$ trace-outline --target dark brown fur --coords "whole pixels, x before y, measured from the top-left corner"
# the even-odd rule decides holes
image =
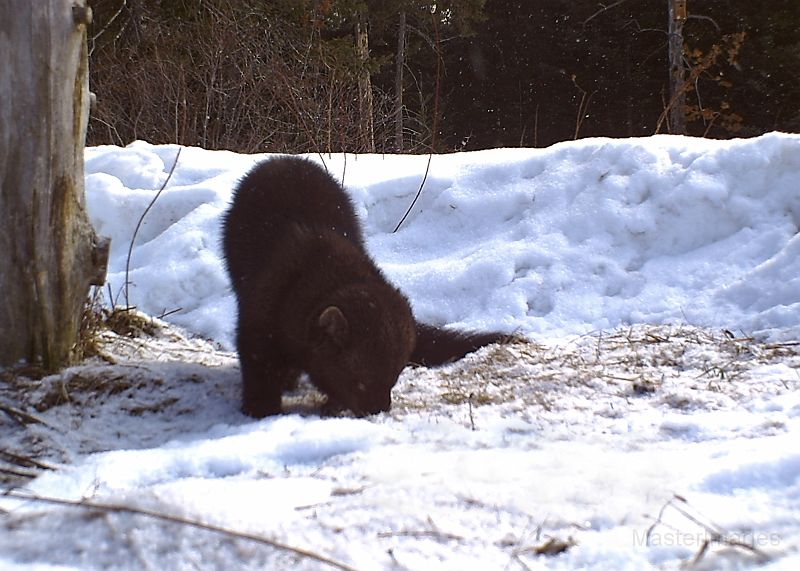
[[[365,251],[360,226],[345,190],[324,169],[309,161],[291,156],[266,160],[252,169],[239,183],[224,221],[223,252],[238,304],[237,344],[243,381],[243,412],[256,417],[281,413],[281,394],[292,386],[300,372],[306,372],[313,384],[328,396],[328,407],[349,409],[358,414],[370,414],[390,409],[391,390],[406,363],[434,365],[454,360],[477,348],[505,337],[501,334],[460,334],[416,323],[406,297],[388,282]]]

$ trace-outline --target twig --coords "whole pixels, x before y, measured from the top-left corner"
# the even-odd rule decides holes
[[[431,16],[435,35],[436,71],[434,93],[434,100],[433,119],[430,150],[424,175],[419,188],[413,200],[403,216],[393,231],[393,234],[397,232],[411,212],[420,197],[429,173],[430,166],[436,143],[438,127],[439,99],[440,90],[441,70],[442,55],[441,54],[439,30],[435,14],[432,12]]]
[[[183,308],[179,307],[171,310],[164,310],[157,318],[162,320],[164,319],[170,315],[180,312]]]
[[[773,343],[764,345],[764,349],[778,349],[792,347],[796,347],[800,346],[800,341],[788,341],[786,342]]]
[[[521,553],[512,553],[511,557],[513,561],[514,561],[518,564],[526,571],[532,571],[532,568],[521,559],[520,554]]]
[[[721,28],[714,19],[708,16],[696,14],[688,14],[687,19],[693,19],[706,21],[710,21],[712,25],[716,28],[717,32],[721,32]]]
[[[106,285],[109,298],[109,302],[111,306],[112,311],[116,310],[115,309],[115,300],[112,294],[112,291],[110,282],[107,282]]]
[[[343,165],[342,170],[341,179],[340,181],[343,186],[345,185],[346,174],[347,170],[347,153],[346,151],[342,153],[343,155]],[[327,171],[327,166],[326,169]]]
[[[590,101],[596,91],[589,94],[577,83],[576,76],[574,73],[571,77],[573,83],[579,91],[581,91],[582,95],[576,118],[576,126],[574,136],[574,140],[578,139],[581,126],[582,126],[583,120]]]
[[[125,291],[125,300],[126,308],[130,308],[129,295],[129,278],[130,264],[134,242],[145,217],[167,185],[174,172],[183,148],[182,146],[179,148],[172,166],[166,179],[139,219],[130,242],[127,255],[125,270],[125,281],[124,285]]]
[[[104,27],[97,33],[92,36],[90,40],[92,46],[88,53],[88,56],[91,57],[93,53],[96,40],[108,30],[117,17],[119,17],[123,10],[126,8],[127,0],[122,0],[121,4],[119,8],[109,19]]]
[[[472,432],[477,430],[475,425],[473,413],[473,407],[472,402],[474,397],[474,393],[470,393],[468,399],[468,407],[470,423]]]
[[[402,531],[386,532],[381,532],[376,535],[380,538],[399,537],[415,537],[413,538],[430,537],[440,539],[456,541],[464,541],[465,538],[461,536],[435,530],[400,530]]]
[[[691,86],[690,82],[686,81],[675,93],[665,105],[660,116],[659,116],[654,134],[658,134],[659,133],[664,122],[668,122],[669,112],[681,96],[685,94]],[[661,104],[664,104],[663,100]]]
[[[623,3],[628,0],[619,0],[607,6],[604,6],[593,14],[584,20],[581,24],[586,25],[590,21],[599,15]]]
[[[54,505],[80,508],[110,513],[124,513],[144,516],[156,520],[183,525],[216,533],[238,539],[242,539],[273,547],[280,550],[287,551],[343,571],[357,571],[353,567],[305,549],[292,546],[261,536],[249,533],[241,532],[180,516],[162,513],[144,508],[140,508],[118,504],[85,500],[69,500],[39,495],[21,490],[9,489],[2,494],[6,497]]]
[[[5,403],[0,402],[0,411],[5,413],[15,421],[21,425],[34,424],[42,424],[46,426],[51,426],[41,419],[31,414],[11,406]]]
[[[0,450],[0,456],[4,460],[22,467],[33,468],[38,468],[44,470],[53,470],[54,467],[31,458],[12,453],[6,450]]]
[[[654,522],[648,529],[645,536],[646,544],[650,546],[651,536],[654,530],[659,524],[675,531],[678,529],[662,521],[665,511],[670,507],[690,521],[704,530],[708,536],[703,542],[692,561],[692,565],[696,564],[705,554],[711,544],[717,543],[731,547],[744,549],[761,558],[768,559],[766,553],[754,546],[743,541],[731,537],[726,530],[709,521],[704,521],[705,517],[700,514],[696,515],[688,512],[689,502],[683,497],[675,493],[672,498],[665,503],[660,510],[658,516]],[[677,503],[684,504],[687,508],[680,507]]]
[[[428,156],[427,163],[423,178],[421,182],[418,190],[415,196],[410,205],[401,219],[398,223],[392,233],[396,233],[409,215],[420,197],[428,176],[431,162],[433,154],[432,150]]]
[[[24,478],[30,480],[34,479],[34,478],[39,475],[35,472],[24,471],[12,468],[8,468],[0,467],[0,474],[17,478]]]
[[[458,535],[440,531],[438,527],[430,516],[426,518],[431,529],[417,530],[404,530],[384,532],[378,533],[378,537],[385,538],[398,536],[417,537],[432,537],[447,540],[462,541],[466,538]]]

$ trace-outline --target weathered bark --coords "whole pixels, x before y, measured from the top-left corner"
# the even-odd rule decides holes
[[[373,114],[373,97],[371,85],[371,77],[368,65],[369,61],[369,52],[368,29],[366,19],[360,15],[356,27],[356,48],[361,67],[359,74],[358,86],[359,90],[359,104],[361,139],[362,148],[363,152],[375,153],[375,148]]]
[[[683,28],[687,15],[687,0],[668,0],[669,8],[669,25],[668,52],[670,73],[669,90],[670,99],[668,112],[670,133],[677,134],[686,134],[686,117],[685,113],[686,99],[686,85],[683,44]]]
[[[102,284],[105,278],[104,241],[97,239],[85,212],[83,156],[89,105],[86,28],[90,14],[83,0],[0,0],[0,189],[0,367],[25,362],[53,370],[70,362],[90,284]]]
[[[404,149],[403,132],[403,80],[405,61],[406,11],[401,11],[399,16],[398,33],[398,39],[396,56],[395,93],[395,152],[402,153]]]

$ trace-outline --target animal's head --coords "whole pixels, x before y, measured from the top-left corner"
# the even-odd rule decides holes
[[[407,301],[397,290],[385,284],[351,286],[337,293],[325,307],[315,314],[311,326],[308,373],[313,383],[328,396],[328,407],[349,409],[359,416],[390,410],[391,402],[391,391],[401,372],[408,362],[415,343],[414,319]]]

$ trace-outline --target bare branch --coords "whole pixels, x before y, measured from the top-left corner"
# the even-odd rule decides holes
[[[711,22],[718,32],[721,32],[721,29],[714,19],[708,16],[703,15],[689,14],[687,19],[693,19],[707,21]]]
[[[124,513],[143,516],[157,520],[192,527],[238,539],[242,539],[269,546],[317,561],[331,567],[344,571],[356,571],[355,568],[306,549],[296,547],[258,535],[233,530],[186,517],[158,512],[153,510],[125,505],[87,500],[69,500],[39,495],[34,493],[21,490],[10,489],[4,492],[4,496],[22,500],[61,506],[80,508],[108,513]]]
[[[183,147],[179,147],[172,166],[166,179],[139,219],[136,226],[130,242],[126,261],[125,278],[124,286],[125,290],[125,303],[128,309],[130,307],[129,292],[128,288],[130,282],[129,277],[130,263],[133,247],[136,237],[145,217],[154,204],[158,199],[171,178],[177,165]]]
[[[601,3],[602,8],[597,11],[582,22],[583,25],[585,25],[590,21],[599,15],[618,6],[627,1],[628,0],[617,0],[617,1],[607,6],[603,6]]]

